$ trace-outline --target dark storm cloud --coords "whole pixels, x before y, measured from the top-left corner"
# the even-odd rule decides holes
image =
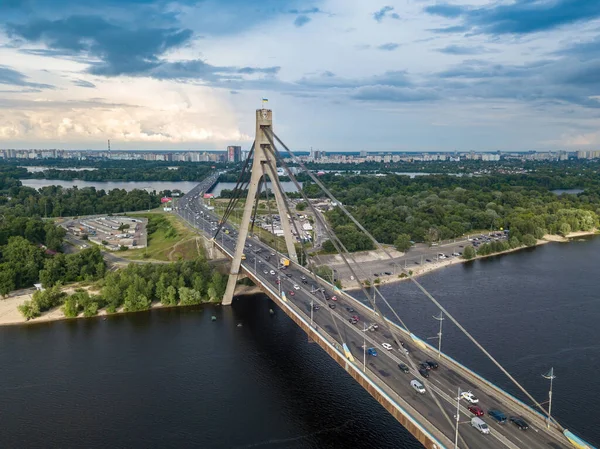
[[[219,78],[219,73],[246,75],[259,74],[277,74],[279,67],[256,68],[252,67],[215,67],[200,60],[168,62],[162,58],[165,53],[188,44],[192,37],[192,30],[173,28],[132,28],[111,23],[100,17],[94,16],[73,16],[68,18],[53,21],[39,20],[23,24],[6,24],[7,35],[17,44],[24,42],[42,44],[48,48],[27,51],[36,52],[40,55],[88,58],[89,67],[87,71],[91,74],[112,77],[121,75],[134,76],[148,76],[160,79],[184,79],[215,80]]]
[[[513,3],[506,4],[496,3],[491,6],[479,7],[471,7],[463,5],[453,5],[442,3],[423,8],[425,12],[451,19],[459,19],[464,27],[476,33],[496,35],[509,34],[525,34],[551,30],[566,25],[594,20],[600,17],[600,1],[596,0],[517,0]]]
[[[99,60],[88,69],[90,73],[108,76],[133,75],[145,72],[160,65],[159,56],[172,49],[180,47],[189,41],[192,35],[191,30],[171,28],[132,28],[110,23],[99,16],[72,16],[67,18],[52,21],[48,20],[38,20],[23,24],[8,23],[5,28],[9,37],[15,41],[44,44],[49,50],[62,52],[66,55],[86,55]]]

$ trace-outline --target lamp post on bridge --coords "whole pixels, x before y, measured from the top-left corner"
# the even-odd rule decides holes
[[[454,449],[458,449],[458,431],[460,412],[460,404],[461,392],[460,387],[458,388],[457,401],[456,417],[455,432]]]
[[[547,428],[551,427],[550,426],[551,416],[552,394],[553,381],[556,377],[553,371],[553,366],[546,374],[542,374],[542,378],[543,377],[550,380],[549,400],[549,404],[547,422]]]
[[[438,359],[442,358],[441,357],[441,353],[442,333],[442,323],[444,319],[443,317],[443,313],[441,310],[440,313],[439,317],[437,316],[433,316],[434,319],[438,320],[440,324],[438,336]]]
[[[366,327],[366,323],[363,322],[363,374],[366,370],[366,332],[367,328]]]
[[[314,301],[315,300],[311,299],[310,308],[311,308],[310,323],[311,327],[313,327],[313,317],[314,305]]]

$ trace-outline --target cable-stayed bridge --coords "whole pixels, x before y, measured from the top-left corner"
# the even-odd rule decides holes
[[[537,401],[489,354],[447,310],[415,280],[411,279],[440,310],[440,316],[458,326],[474,344],[473,350],[481,350],[520,389],[523,402],[431,346],[413,334],[377,288],[367,289],[357,280],[368,278],[317,211],[313,212],[369,300],[364,304],[315,274],[316,262],[301,239],[297,242],[295,236],[301,236],[293,209],[278,180],[277,168],[282,166],[300,191],[300,186],[278,149],[283,148],[294,162],[294,156],[273,131],[271,109],[256,110],[256,138],[235,188],[233,197],[221,216],[206,208],[202,196],[216,182],[216,175],[204,181],[177,202],[176,212],[210,239],[212,245],[231,260],[230,276],[223,304],[231,304],[239,275],[246,275],[347,372],[427,448],[520,448],[524,449],[595,448],[563,427],[550,414],[551,401]],[[285,251],[279,252],[252,235],[260,197],[270,195],[265,185],[268,177],[271,181],[271,190],[284,233]],[[238,204],[243,205],[244,212],[239,226],[232,225],[228,220]],[[340,205],[351,221],[384,252],[386,252],[344,207]],[[333,202],[335,197],[310,172],[305,171]],[[472,421],[478,412],[477,407],[485,414],[479,418],[486,424],[480,430]],[[500,411],[507,419],[502,423],[488,414],[490,410]],[[384,303],[393,315],[386,317],[377,304]],[[519,417],[529,429],[522,429],[510,419]],[[550,382],[554,379],[553,373],[548,373]],[[415,380],[423,387],[414,386]]]

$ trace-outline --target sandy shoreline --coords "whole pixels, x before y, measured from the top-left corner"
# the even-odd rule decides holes
[[[452,265],[474,261],[480,259],[506,254],[527,249],[528,247],[525,246],[501,252],[483,256],[478,256],[472,259],[468,260],[459,257],[441,260],[430,263],[426,265],[419,265],[411,268],[412,273],[412,277],[418,277],[423,275]],[[580,231],[571,233],[564,237],[557,235],[553,235],[549,234],[545,235],[543,239],[538,240],[534,247],[554,242],[568,242],[575,238],[596,235],[597,231]],[[378,286],[410,280],[409,277],[400,278],[399,275],[392,275],[390,276],[379,276],[380,282]],[[362,289],[356,283],[356,281],[346,279],[342,282],[344,291],[353,291]]]
[[[36,290],[32,288],[13,292],[5,299],[0,299],[0,326],[33,324],[63,320],[85,319],[81,312],[77,317],[69,318],[65,316],[60,307],[51,310],[43,313],[40,317],[28,321],[22,316],[17,307],[30,298]],[[236,295],[250,295],[260,293],[257,287],[243,285],[239,285],[236,291]],[[152,303],[151,309],[182,307],[189,307],[180,305],[170,306],[166,306],[160,303]],[[70,286],[62,290],[71,295],[78,286]],[[96,316],[104,316],[108,315],[105,309],[101,309]],[[123,314],[136,312],[125,312],[122,308],[111,315]],[[209,302],[203,304],[219,305],[219,303]],[[91,289],[88,287],[83,287],[85,289]]]
[[[34,324],[61,320],[86,318],[81,314],[75,318],[66,318],[60,307],[43,313],[40,317],[27,321],[16,308],[25,301],[30,299],[36,289],[32,288],[13,292],[6,299],[0,299],[0,326],[13,325]],[[461,258],[452,258],[417,266],[411,268],[414,278],[448,266],[469,261]],[[536,246],[554,242],[567,242],[574,238],[595,235],[597,232],[586,232],[582,231],[569,234],[566,238],[558,235],[546,235],[543,240],[538,240]],[[405,281],[410,278],[400,278],[396,276],[380,276],[381,285]],[[256,288],[239,285],[236,294],[257,294]],[[503,252],[490,255],[477,257],[470,260],[475,260],[523,250],[527,247],[521,247]],[[343,287],[345,291],[360,290],[355,281],[345,280],[349,285]],[[153,303],[151,309],[170,307],[184,307],[182,306],[165,306],[159,303]],[[70,294],[79,286],[73,285],[63,290]],[[107,315],[106,311],[102,308],[97,316]],[[130,313],[119,310],[114,314]],[[83,287],[89,290],[90,287]]]

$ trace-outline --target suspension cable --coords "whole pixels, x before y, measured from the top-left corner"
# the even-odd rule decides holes
[[[354,257],[346,248],[331,229],[323,222],[324,227],[336,249],[341,256],[347,267],[353,274],[366,297],[369,301],[378,315],[384,317],[384,315],[375,302],[370,300],[370,296],[356,275],[353,269],[348,262],[344,254],[347,254],[355,265],[359,266]],[[265,134],[271,143],[276,156],[281,164],[288,173],[288,175],[317,218],[323,221],[303,191],[297,180],[279,153],[274,144],[270,135],[266,132]],[[452,428],[453,422],[447,412],[443,407],[437,396],[432,388],[428,388],[430,395]],[[387,327],[398,347],[402,347],[391,324],[383,319],[383,324]],[[417,371],[416,364],[409,356],[408,360],[414,370]],[[468,446],[462,435],[458,434],[464,447],[468,449]],[[330,309],[332,320],[335,324],[335,317]],[[338,335],[342,336],[336,323]],[[386,302],[389,308],[393,311],[390,305]],[[316,276],[311,269],[311,273]],[[429,381],[425,381],[426,386]]]
[[[460,324],[457,319],[444,308],[406,269],[401,267],[401,269],[408,277],[426,296],[431,301],[477,346],[523,393],[531,400],[533,404],[541,410],[546,416],[548,413],[541,405],[507,370]],[[331,193],[306,167],[289,149],[279,138],[278,136],[273,133],[275,138],[286,150],[291,156],[293,161],[299,164],[330,199],[338,204],[340,208],[353,222],[361,231],[371,239],[378,249],[382,251],[392,260],[394,259],[392,255],[365,229]],[[561,430],[565,429],[557,422],[553,420]]]

